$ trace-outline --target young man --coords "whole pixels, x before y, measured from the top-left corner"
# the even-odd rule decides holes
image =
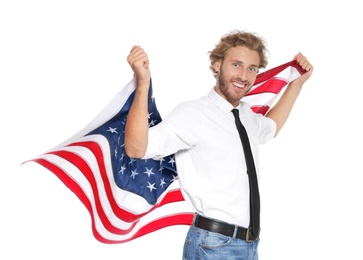
[[[128,57],[128,61],[137,79],[136,95],[126,121],[125,148],[128,156],[134,158],[147,158],[160,159],[171,154],[175,154],[180,185],[184,198],[196,213],[193,223],[188,232],[184,248],[183,259],[254,259],[258,259],[257,247],[259,242],[259,231],[250,233],[248,229],[251,221],[250,212],[250,198],[249,177],[240,137],[235,124],[235,119],[232,109],[239,110],[239,118],[246,129],[255,163],[259,162],[258,155],[258,145],[262,144],[276,136],[286,121],[303,85],[313,72],[313,68],[309,61],[300,53],[293,57],[306,72],[288,85],[283,95],[270,111],[264,116],[252,112],[249,105],[240,101],[252,87],[259,70],[267,66],[266,47],[264,40],[251,32],[235,31],[223,37],[210,54],[211,69],[217,81],[207,96],[197,100],[185,102],[179,105],[157,126],[148,129],[148,95],[150,80],[150,73],[148,56],[140,46],[133,46]],[[258,164],[256,170],[258,176]]]

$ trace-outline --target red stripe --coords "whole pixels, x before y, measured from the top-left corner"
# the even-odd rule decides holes
[[[301,67],[297,62],[298,61],[294,60],[273,68],[269,70],[262,73],[258,74],[254,84],[256,84],[255,85],[267,80],[278,74],[278,73],[282,71],[286,68],[290,66],[296,68],[301,75],[305,73],[306,71],[303,69]]]
[[[87,196],[79,185],[71,178],[61,169],[59,167],[44,159],[34,159],[34,161],[38,163],[52,172],[78,197],[87,209],[91,217],[92,223],[92,231],[95,238],[100,242],[109,244],[122,243],[132,240],[136,238],[169,226],[176,225],[191,225],[193,218],[193,213],[182,213],[174,215],[166,216],[149,223],[139,229],[133,236],[123,240],[110,240],[105,238],[100,235],[95,226],[95,220],[93,216],[93,210],[92,205],[89,200]],[[180,199],[181,194],[179,190],[177,191],[172,191],[171,194],[177,198]],[[130,232],[113,232],[112,230],[108,230],[112,233],[122,235]],[[162,202],[163,205],[169,202]],[[120,230],[120,229],[115,228],[115,231]],[[132,225],[135,226],[136,222]],[[133,230],[131,228],[129,231]]]
[[[179,213],[181,214],[172,215],[160,218],[146,225],[139,229],[139,231],[135,233],[132,238],[126,239],[128,240],[118,241],[121,242],[126,242],[139,237],[143,236],[147,234],[161,229],[169,226],[176,225],[191,225],[193,220],[194,214],[192,213]]]
[[[92,229],[92,231],[94,236],[98,241],[106,243],[103,238],[97,231],[95,225],[95,221],[93,215],[93,210],[91,204],[88,199],[86,195],[77,183],[72,179],[61,169],[57,166],[43,159],[34,159],[33,161],[38,163],[52,172],[74,193],[80,200],[88,210],[91,217]]]
[[[102,179],[106,195],[112,209],[115,215],[119,218],[126,222],[134,222],[145,214],[136,215],[129,212],[119,207],[116,202],[113,196],[111,187],[110,186],[110,180],[108,179],[103,158],[104,158],[101,147],[95,142],[77,142],[69,145],[70,146],[79,146],[84,147],[90,150],[94,155],[96,159],[98,168]],[[99,200],[98,196],[97,185],[95,180],[93,176],[93,172],[89,169],[86,177],[89,181],[92,187],[92,189],[98,200]],[[83,168],[83,164],[79,165],[75,159],[77,155],[69,152],[69,156],[63,157],[68,161],[77,166],[84,175],[86,170]]]
[[[169,203],[177,202],[182,201],[184,201],[184,198],[179,188],[175,190],[170,190],[160,203],[159,206],[159,207]]]
[[[266,105],[264,106],[253,106],[250,108],[254,111],[253,112],[264,115],[267,113],[270,108],[270,107]]]
[[[256,88],[251,90],[246,96],[248,96],[265,93],[271,93],[278,94],[287,84],[287,82],[285,80],[277,78],[273,78],[269,80],[256,87]]]
[[[87,148],[94,153],[96,158],[98,167],[104,184],[104,188],[112,209],[115,215],[122,220],[126,222],[134,222],[129,229],[123,230],[115,227],[109,220],[103,209],[100,199],[96,181],[93,174],[92,170],[84,159],[78,155],[69,151],[63,151],[65,150],[49,152],[50,154],[54,154],[76,166],[85,177],[91,186],[95,202],[95,208],[105,229],[112,233],[123,235],[129,233],[134,227],[140,218],[153,210],[166,204],[179,201],[183,201],[184,199],[179,189],[168,192],[161,202],[153,207],[147,212],[140,214],[134,214],[119,207],[114,198],[111,189],[104,164],[102,151],[98,144],[94,142],[80,142],[71,144],[70,146],[82,146]],[[39,163],[57,175],[60,180],[71,190],[77,195],[89,211],[94,227],[93,210],[91,204],[87,197],[80,186],[61,169],[57,166],[43,159],[35,159],[35,161]]]
[[[109,201],[113,211],[116,216],[126,222],[133,222],[139,219],[156,208],[166,204],[174,202],[183,201],[184,199],[180,191],[168,192],[160,203],[156,205],[146,212],[141,214],[134,214],[127,211],[119,207],[113,196],[111,187],[109,182],[113,183],[113,179],[109,180],[106,172],[105,165],[103,158],[104,158],[101,147],[97,144],[99,143],[88,141],[90,142],[77,142],[70,145],[75,146],[81,146],[86,148],[90,150],[96,157],[100,172],[104,185],[107,197]]]
[[[82,157],[78,156],[78,155],[68,151],[55,151],[50,154],[54,154],[68,161],[78,168],[82,173],[85,177],[91,186],[95,203],[95,208],[105,229],[112,233],[119,234],[127,234],[132,230],[136,223],[133,223],[130,228],[123,230],[116,227],[112,225],[104,211],[100,199],[96,181],[92,172],[88,164],[84,161]],[[107,196],[110,203],[116,204],[114,198],[111,196]],[[125,210],[123,216],[122,214],[120,219],[124,220],[124,216],[127,216],[131,214]],[[105,188],[110,190],[109,186],[104,184]],[[111,204],[113,211],[115,206]],[[100,166],[100,171],[101,169],[103,165],[97,165]]]

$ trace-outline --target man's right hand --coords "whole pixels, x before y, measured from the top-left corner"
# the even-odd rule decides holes
[[[148,96],[151,77],[150,75],[149,62],[148,56],[140,46],[133,46],[128,56],[127,60],[134,72],[137,82],[134,100],[130,108],[126,122],[125,133],[125,150],[128,156],[132,158],[142,158],[145,154],[148,143]]]
[[[139,46],[133,46],[127,58],[127,60],[133,71],[136,78],[137,78],[138,84],[139,85],[145,85],[143,84],[149,85],[150,81],[150,77],[149,60],[147,55],[143,48]]]

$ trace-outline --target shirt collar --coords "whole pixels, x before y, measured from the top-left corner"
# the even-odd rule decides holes
[[[210,91],[208,95],[208,96],[211,100],[214,103],[223,111],[227,113],[231,111],[234,107],[226,100],[215,91],[214,86]]]

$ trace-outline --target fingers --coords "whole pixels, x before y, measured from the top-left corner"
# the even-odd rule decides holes
[[[127,60],[132,69],[134,73],[134,76],[141,82],[148,82],[150,81],[150,77],[149,60],[147,55],[145,51],[139,46],[133,46],[131,50],[130,49],[130,54],[128,55]]]
[[[149,60],[147,55],[143,48],[139,47],[141,46],[135,46],[134,45],[130,51],[130,54],[128,55],[127,60],[130,65],[133,69],[136,69],[141,67],[146,68],[149,66]]]
[[[301,67],[306,71],[311,71],[313,70],[313,66],[312,65],[309,61],[303,54],[299,52],[296,56],[295,54],[294,60],[296,60]]]

